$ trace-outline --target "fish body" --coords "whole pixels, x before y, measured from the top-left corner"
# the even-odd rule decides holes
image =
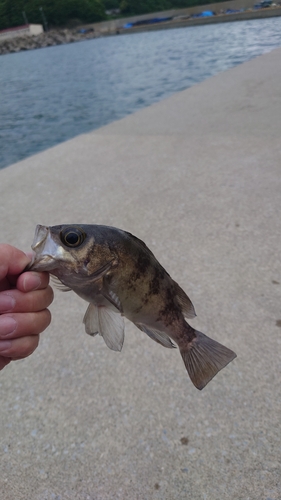
[[[165,347],[171,348],[175,347],[173,341],[178,345],[187,370],[193,383],[198,389],[202,389],[220,370],[236,357],[235,353],[193,328],[186,322],[186,318],[192,318],[196,315],[193,305],[187,295],[160,264],[144,242],[126,231],[108,226],[94,225],[62,225],[49,227],[37,225],[32,248],[35,254],[29,269],[37,271],[47,271],[60,280],[67,290],[72,290],[89,303],[83,322],[87,333],[94,336],[98,333],[102,335],[109,348],[121,352],[124,340],[124,316],[155,341]]]

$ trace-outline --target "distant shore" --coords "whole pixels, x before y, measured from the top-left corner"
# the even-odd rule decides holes
[[[209,17],[200,17],[176,16],[172,19],[167,21],[153,24],[146,24],[134,26],[127,28],[124,27],[128,19],[119,20],[112,26],[108,22],[109,29],[104,28],[107,23],[97,23],[73,29],[67,29],[51,30],[36,36],[32,36],[16,37],[0,41],[0,55],[35,49],[87,40],[103,36],[112,36],[116,35],[143,32],[201,25],[218,23],[258,19],[281,16],[281,6],[279,5],[274,7],[256,10],[246,10],[241,12],[227,13],[220,12],[213,16]],[[202,5],[199,10],[204,11],[207,7]]]
[[[127,33],[149,31],[186,27],[209,24],[228,22],[241,21],[247,20],[268,18],[281,16],[281,6],[276,6],[276,7],[254,10],[249,10],[241,12],[229,13],[231,14],[223,13],[219,13],[210,17],[202,17],[175,19],[162,23],[134,26],[130,28],[123,28],[119,29],[120,34],[123,33]]]

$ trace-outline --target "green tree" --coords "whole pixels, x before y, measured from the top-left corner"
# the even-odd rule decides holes
[[[71,19],[77,18],[84,22],[96,22],[105,19],[105,10],[102,0],[46,0],[44,2],[46,5],[46,14],[49,18],[49,22],[54,25],[62,25]]]
[[[120,7],[120,1],[118,0],[104,0],[103,2],[106,10],[115,9],[119,9]]]
[[[97,22],[106,18],[103,0],[0,0],[0,29],[4,29],[8,27],[18,26],[24,24],[23,11],[25,12],[29,23],[38,23],[42,24],[42,14],[41,7],[48,22],[49,26],[63,26],[70,20],[74,18],[79,18],[83,23]]]
[[[3,29],[8,28],[9,24],[8,25],[8,20],[6,10],[6,1],[4,0],[0,0],[0,29]]]
[[[167,9],[173,8],[173,2],[168,0],[145,0],[141,2],[137,0],[122,0],[120,3],[120,8],[122,13],[135,15],[164,10],[169,10]]]

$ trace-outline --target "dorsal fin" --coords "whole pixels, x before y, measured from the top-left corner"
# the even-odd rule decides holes
[[[184,291],[177,283],[175,283],[176,287],[176,296],[178,300],[178,302],[182,309],[183,315],[187,318],[191,319],[195,317],[196,315],[194,307],[191,301]]]

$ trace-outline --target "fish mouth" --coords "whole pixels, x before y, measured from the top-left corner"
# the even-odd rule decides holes
[[[33,254],[32,261],[26,266],[25,271],[51,271],[58,267],[57,265],[57,261],[52,257],[48,255],[40,257],[38,257],[34,255]]]
[[[33,242],[31,246],[32,249],[36,252],[42,245],[46,240],[50,231],[49,227],[40,225],[37,225],[35,231]]]
[[[62,248],[56,243],[54,241],[51,236],[51,232],[49,227],[40,225],[37,225],[36,228],[33,242],[31,247],[34,252],[31,262],[27,266],[26,270],[39,271],[49,271],[53,270],[58,267],[58,262],[62,257]]]

